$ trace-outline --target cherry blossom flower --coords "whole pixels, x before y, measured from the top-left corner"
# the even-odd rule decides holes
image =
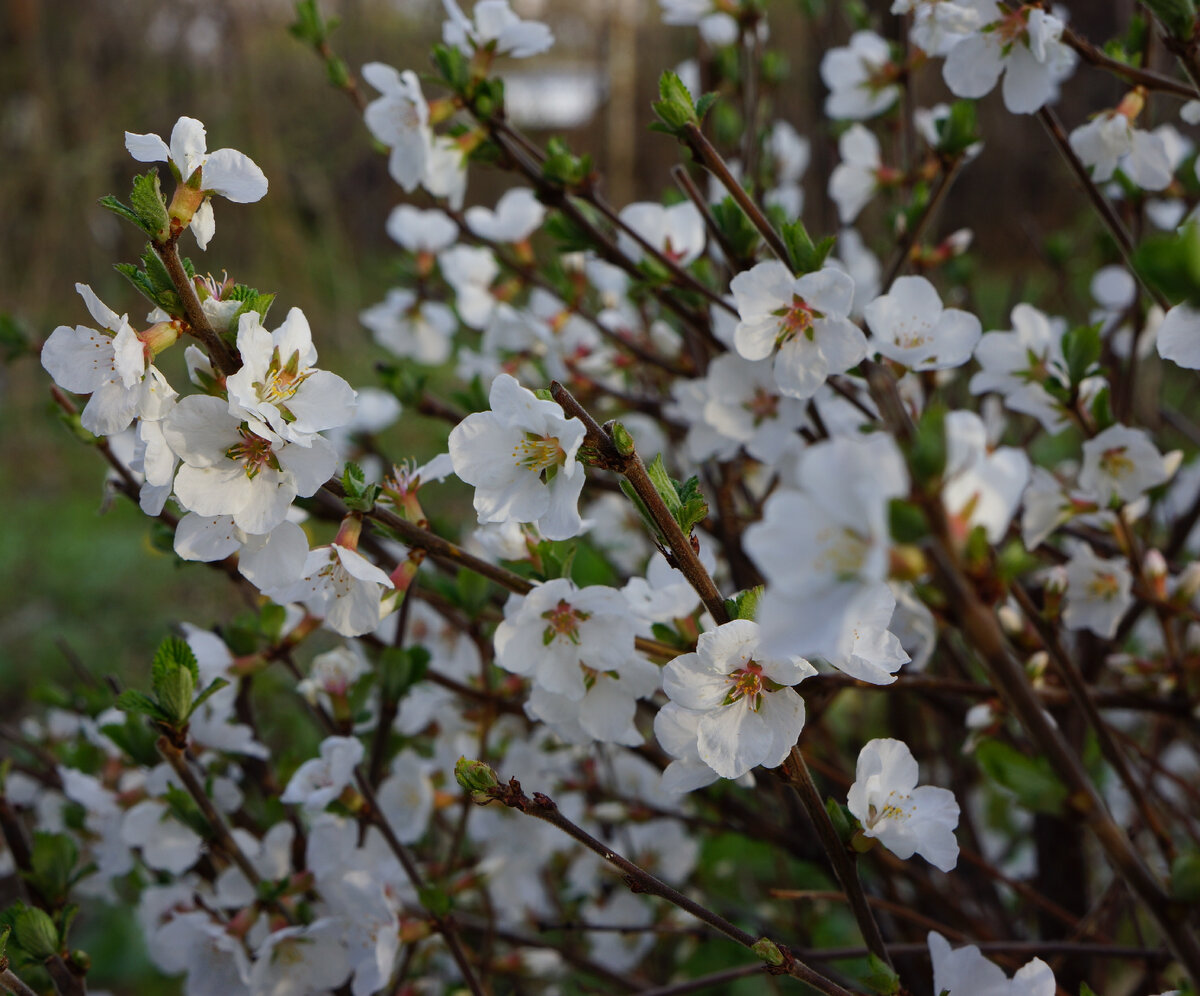
[[[1129,97],[1117,108],[1099,113],[1088,122],[1074,129],[1069,136],[1070,145],[1084,165],[1092,168],[1092,178],[1099,183],[1109,180],[1118,167],[1136,184],[1144,190],[1156,191],[1165,189],[1171,183],[1173,171],[1165,142],[1160,135],[1133,127],[1132,118],[1145,100],[1139,97],[1131,109],[1126,109]]]
[[[741,442],[752,456],[769,464],[778,460],[785,450],[802,445],[796,430],[809,422],[805,403],[795,398],[781,395],[768,360],[749,361],[736,354],[725,353],[710,362],[704,383],[707,394],[703,412],[705,421],[723,435]]]
[[[465,212],[466,223],[474,234],[491,242],[516,244],[525,242],[541,225],[546,213],[546,208],[529,188],[512,188],[503,194],[493,210],[480,206],[473,206]]]
[[[1170,308],[1158,329],[1157,340],[1157,350],[1161,357],[1187,369],[1200,369],[1200,311],[1185,302]]]
[[[539,399],[506,373],[494,380],[489,397],[491,411],[470,414],[450,432],[448,444],[456,475],[475,487],[474,505],[481,523],[507,521],[536,522],[542,534],[548,539],[566,539],[578,534],[583,524],[576,509],[585,474],[575,457],[586,433],[579,419],[566,419],[558,403]]]
[[[314,548],[308,554],[298,580],[267,592],[272,599],[280,603],[300,601],[315,615],[321,617],[326,627],[343,636],[359,636],[377,628],[383,613],[382,598],[394,585],[389,576],[353,549],[336,541],[330,545]]]
[[[376,342],[398,356],[410,358],[421,364],[436,366],[446,362],[453,348],[452,337],[458,326],[458,319],[449,307],[441,302],[420,299],[416,293],[407,289],[395,288],[388,291],[385,300],[360,312],[359,321],[372,332]]]
[[[956,867],[959,848],[953,832],[958,823],[959,807],[951,791],[931,786],[917,786],[918,766],[907,744],[895,739],[873,739],[863,747],[857,760],[855,781],[849,791],[847,803],[849,810],[862,825],[864,835],[878,840],[899,858],[908,859],[916,852],[945,873]]]
[[[183,399],[165,420],[163,431],[167,441],[183,463],[175,477],[175,495],[184,507],[202,516],[232,515],[234,523],[247,534],[265,535],[283,522],[294,498],[312,496],[333,472],[336,458],[332,446],[320,436],[314,436],[307,445],[287,442],[260,423],[252,428],[228,411],[228,403],[217,397],[191,395]]]
[[[269,183],[262,171],[250,158],[235,150],[227,148],[207,153],[205,126],[196,119],[184,116],[178,119],[173,129],[169,146],[156,134],[125,133],[126,148],[134,159],[141,162],[169,162],[181,183],[198,190],[198,203],[192,206],[189,224],[200,248],[204,250],[216,230],[210,199],[212,193],[237,203],[254,203],[266,195]],[[198,182],[191,180],[198,169],[201,173]]]
[[[872,589],[885,589],[891,540],[888,525],[888,499],[907,494],[908,482],[903,460],[891,438],[878,433],[864,438],[840,437],[809,447],[798,463],[794,477],[805,484],[803,490],[780,488],[766,503],[762,520],[746,529],[745,546],[769,583],[759,609],[765,646],[773,653],[798,653],[823,657],[834,664],[845,635],[872,602]]]
[[[1121,618],[1133,603],[1132,578],[1128,565],[1120,558],[1106,559],[1098,558],[1087,544],[1080,546],[1066,566],[1067,589],[1063,623],[1069,630],[1088,629],[1107,640],[1114,635]]]
[[[116,434],[128,427],[135,417],[159,420],[171,409],[177,395],[157,368],[150,364],[155,346],[165,345],[160,341],[144,341],[132,327],[125,315],[119,316],[100,301],[88,285],[78,283],[76,288],[93,318],[104,332],[84,326],[59,326],[50,335],[42,348],[41,363],[59,386],[74,393],[91,395],[81,414],[80,421],[84,428],[98,436]],[[173,343],[177,332],[169,336]]]
[[[893,105],[899,97],[900,89],[888,42],[873,32],[864,30],[853,33],[848,46],[829,49],[823,57],[820,66],[821,79],[831,91],[825,99],[825,114],[834,119],[863,120],[881,113]]]
[[[411,69],[400,72],[385,64],[375,62],[362,66],[362,78],[382,94],[364,110],[364,121],[375,138],[391,149],[388,166],[390,175],[407,192],[412,193],[422,181],[431,152],[432,132],[428,124],[429,111],[417,76]]]
[[[524,58],[544,52],[554,44],[554,37],[548,26],[541,22],[522,20],[511,9],[507,0],[478,0],[473,11],[473,17],[469,19],[454,0],[442,0],[449,19],[443,23],[443,39],[447,45],[457,47],[469,55],[472,51],[486,49],[517,58]]]
[[[984,421],[973,412],[962,410],[948,413],[945,422],[947,456],[942,497],[953,526],[964,536],[977,526],[983,527],[990,543],[1000,543],[1004,538],[1030,476],[1030,460],[1023,451],[1012,447],[989,448]]]
[[[139,848],[144,862],[152,869],[181,875],[200,859],[203,841],[195,832],[172,816],[165,804],[154,799],[147,799],[136,804],[125,813],[121,828],[121,838],[128,846]]]
[[[304,761],[292,776],[280,798],[281,802],[298,804],[308,811],[320,811],[340,796],[345,788],[352,784],[354,777],[354,769],[364,757],[363,743],[354,737],[331,736],[323,740],[320,746],[320,757]]]
[[[982,334],[980,320],[967,312],[956,309],[944,309],[936,290],[924,276],[896,278],[886,295],[877,298],[864,308],[865,318],[873,334],[871,346],[888,359],[916,371],[941,370],[963,365],[969,360]]]
[[[970,1],[960,2],[953,0],[893,0],[891,14],[913,14],[913,20],[909,35],[910,40],[927,54],[933,56],[945,56],[956,45],[973,31],[979,24],[979,11]]]
[[[619,214],[620,220],[668,258],[681,266],[686,266],[699,257],[706,243],[706,231],[702,215],[689,200],[668,207],[656,202],[640,202],[627,205]],[[618,245],[622,252],[635,261],[642,260],[644,253],[640,245],[627,233],[618,232]]]
[[[1164,458],[1145,431],[1115,424],[1083,443],[1083,462],[1078,481],[1080,488],[1104,507],[1114,500],[1128,503],[1135,501],[1146,491],[1165,483],[1170,477],[1178,461]]]
[[[839,138],[839,163],[830,174],[828,188],[829,196],[838,205],[839,219],[843,225],[851,224],[881,186],[881,181],[886,175],[878,140],[873,133],[861,125],[853,125]]]
[[[963,39],[949,51],[942,70],[946,84],[957,97],[978,98],[990,92],[1004,74],[1003,93],[1005,105],[1011,113],[1033,113],[1055,97],[1058,83],[1071,74],[1076,64],[1075,52],[1060,40],[1065,26],[1057,16],[1028,4],[1013,10],[994,0],[987,0],[982,5],[980,29]]]
[[[675,658],[663,670],[663,688],[674,704],[699,714],[695,729],[698,758],[722,778],[739,778],[756,766],[775,767],[782,763],[799,736],[804,723],[804,702],[792,687],[817,672],[803,657],[768,657],[761,652],[759,626],[750,620],[733,620],[699,636],[696,652]]]
[[[250,979],[251,991],[262,996],[306,996],[310,993],[328,991],[339,986],[350,974],[350,965],[341,939],[344,929],[339,918],[322,917],[308,924],[284,927],[267,935],[256,951]]]
[[[336,374],[315,367],[317,353],[307,320],[300,309],[292,307],[283,323],[273,331],[266,330],[257,311],[246,312],[239,321],[237,346],[244,365],[226,380],[230,414],[244,420],[258,420],[266,424],[283,439],[304,446],[310,445],[316,433],[349,423],[356,405],[355,392],[345,380]]]
[[[733,44],[739,36],[739,29],[736,19],[729,14],[719,9],[716,0],[658,0],[662,9],[663,23],[670,25],[696,25],[706,44],[715,47]]]
[[[453,245],[459,234],[458,226],[440,209],[421,210],[409,204],[399,204],[389,214],[385,227],[387,234],[400,245],[411,252],[437,254]]]
[[[1048,432],[1056,433],[1069,424],[1061,405],[1043,385],[1049,383],[1069,387],[1069,378],[1062,349],[1062,337],[1067,327],[1062,319],[1050,318],[1030,305],[1021,303],[1011,313],[1012,331],[984,333],[974,353],[982,369],[972,376],[969,386],[972,393],[998,392],[1003,395],[1007,408],[1034,416]]]
[[[774,354],[774,373],[777,386],[784,395],[805,400],[812,397],[830,374],[843,373],[860,362],[867,353],[867,341],[861,330],[846,317],[853,299],[854,282],[844,271],[831,267],[796,278],[782,262],[770,260],[734,276],[731,284],[740,318],[734,340],[737,353],[749,360],[762,360]]]
[[[238,553],[238,571],[261,590],[273,589],[294,580],[302,569],[308,553],[308,540],[300,526],[287,519],[267,533],[258,535],[247,533],[236,525],[232,515],[204,516],[189,511],[180,521],[176,528],[173,547],[177,555],[187,561],[214,562]]]
[[[490,289],[499,273],[499,266],[490,248],[459,245],[440,253],[438,259],[442,274],[455,291],[455,304],[462,321],[472,328],[481,329],[485,327],[497,303]]]
[[[1037,957],[1029,961],[1010,980],[1001,968],[984,957],[975,944],[951,950],[949,942],[937,932],[930,932],[927,939],[933,966],[933,990],[938,993],[947,993],[951,996],[1055,996],[1056,984],[1052,971],[1046,963]]]

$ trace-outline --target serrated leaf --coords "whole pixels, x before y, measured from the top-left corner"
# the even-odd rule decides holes
[[[34,835],[30,852],[30,871],[24,875],[52,905],[57,906],[65,902],[75,866],[78,860],[78,848],[69,836],[65,834],[37,831]]]
[[[192,701],[199,678],[199,669],[193,652],[185,640],[172,636],[163,641],[156,653],[151,667],[152,684],[159,706],[168,717],[168,722],[177,726],[184,724],[190,714]]]
[[[138,690],[127,689],[118,696],[115,704],[117,708],[127,713],[142,714],[146,715],[157,722],[168,722],[170,717],[166,713],[153,699]]]
[[[702,95],[695,103],[695,113],[698,120],[702,122],[709,110],[719,98],[719,94],[715,92],[709,92]]]
[[[99,204],[103,207],[135,225],[142,231],[146,231],[141,219],[136,213],[113,195],[107,195],[99,199]]]
[[[678,514],[681,508],[681,501],[673,480],[666,471],[662,456],[660,452],[649,465],[645,466],[647,473],[655,489],[666,505],[669,512],[678,520]]]
[[[135,177],[130,195],[130,204],[141,228],[155,240],[161,241],[167,238],[170,232],[170,221],[162,193],[157,169],[152,169],[146,173]]]
[[[38,960],[46,960],[59,952],[59,932],[50,916],[42,910],[35,907],[23,906],[16,911],[13,922],[13,939],[19,947],[31,957]]]
[[[217,677],[204,689],[194,699],[188,714],[189,718],[202,704],[223,688],[228,686],[231,683],[226,679],[221,677]]]

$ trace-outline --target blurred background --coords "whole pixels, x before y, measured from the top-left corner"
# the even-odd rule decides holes
[[[293,18],[291,0],[4,0],[0,31],[0,316],[38,344],[55,326],[89,321],[73,284],[87,281],[114,310],[139,315],[145,305],[111,266],[135,259],[143,247],[134,229],[96,205],[104,193],[125,197],[136,166],[123,150],[123,131],[168,133],[182,113],[207,124],[209,149],[232,146],[252,156],[271,180],[269,197],[253,206],[217,203],[217,233],[206,254],[184,241],[196,266],[278,294],[273,324],[293,305],[308,314],[324,364],[365,385],[380,354],[356,319],[359,310],[380,299],[391,282],[392,249],[382,223],[400,197],[350,100],[328,85],[320,60],[285,30]],[[0,369],[0,683],[6,715],[19,709],[35,680],[64,670],[72,658],[99,674],[144,665],[168,625],[177,619],[214,622],[231,609],[202,566],[180,566],[151,547],[146,522],[128,503],[103,500],[103,462],[55,419],[48,379],[31,352]],[[512,117],[540,140],[563,133],[574,150],[594,153],[613,203],[658,197],[670,184],[668,169],[679,159],[672,139],[646,129],[660,71],[696,54],[696,29],[664,26],[652,0],[513,0],[520,15],[548,21],[558,40],[552,51],[534,60],[501,60]],[[992,283],[978,299],[987,329],[1004,322],[1009,304],[1020,294],[1049,293],[1048,306],[1081,320],[1088,300],[1072,289],[1071,272],[1098,262],[1089,229],[1080,231],[1078,245],[1047,243],[1053,231],[1087,206],[1035,120],[1005,114],[995,93],[980,104],[985,151],[959,181],[930,237],[969,226]],[[780,0],[770,6],[771,45],[790,63],[790,82],[769,95],[775,116],[785,118],[812,141],[804,220],[814,232],[836,231],[836,214],[823,192],[836,155],[836,137],[819,113],[825,92],[816,73],[821,53],[849,37],[848,3]],[[353,71],[372,59],[423,72],[443,17],[441,3],[427,0],[325,0],[321,9],[342,20],[333,43]],[[1096,108],[1114,105],[1123,91],[1110,77],[1081,68],[1058,111],[1071,128]],[[1072,24],[1101,41],[1127,20],[1133,0],[1072,4]],[[472,171],[467,201],[491,204],[507,185],[506,176],[478,167]],[[945,96],[936,67],[921,75],[915,104],[925,106]],[[891,38],[901,30],[887,0],[860,5]]]

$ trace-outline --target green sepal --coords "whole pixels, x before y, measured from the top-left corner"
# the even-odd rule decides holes
[[[1010,745],[994,739],[984,739],[977,745],[975,754],[981,769],[994,781],[1014,794],[1021,805],[1030,811],[1062,816],[1065,810],[1069,790],[1058,779],[1045,756],[1029,757]]]
[[[133,213],[137,216],[139,227],[154,240],[163,243],[170,235],[170,220],[162,193],[157,169],[152,169],[146,173],[135,177],[130,195],[130,203]]]
[[[801,220],[797,219],[789,224],[784,225],[781,233],[789,254],[791,267],[794,273],[801,275],[820,270],[836,242],[836,236],[827,236],[815,244]]]

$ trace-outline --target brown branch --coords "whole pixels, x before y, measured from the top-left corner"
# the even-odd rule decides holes
[[[216,369],[224,376],[236,373],[241,366],[240,358],[231,350],[212,326],[203,310],[192,283],[183,266],[178,250],[178,232],[165,242],[152,241],[151,245],[168,272],[181,303],[190,331],[205,347]]]
[[[1200,95],[1194,87],[1170,77],[1121,62],[1110,57],[1096,46],[1068,27],[1063,32],[1061,40],[1077,52],[1084,61],[1098,68],[1107,71],[1133,85],[1175,96],[1185,100],[1198,99]]]

